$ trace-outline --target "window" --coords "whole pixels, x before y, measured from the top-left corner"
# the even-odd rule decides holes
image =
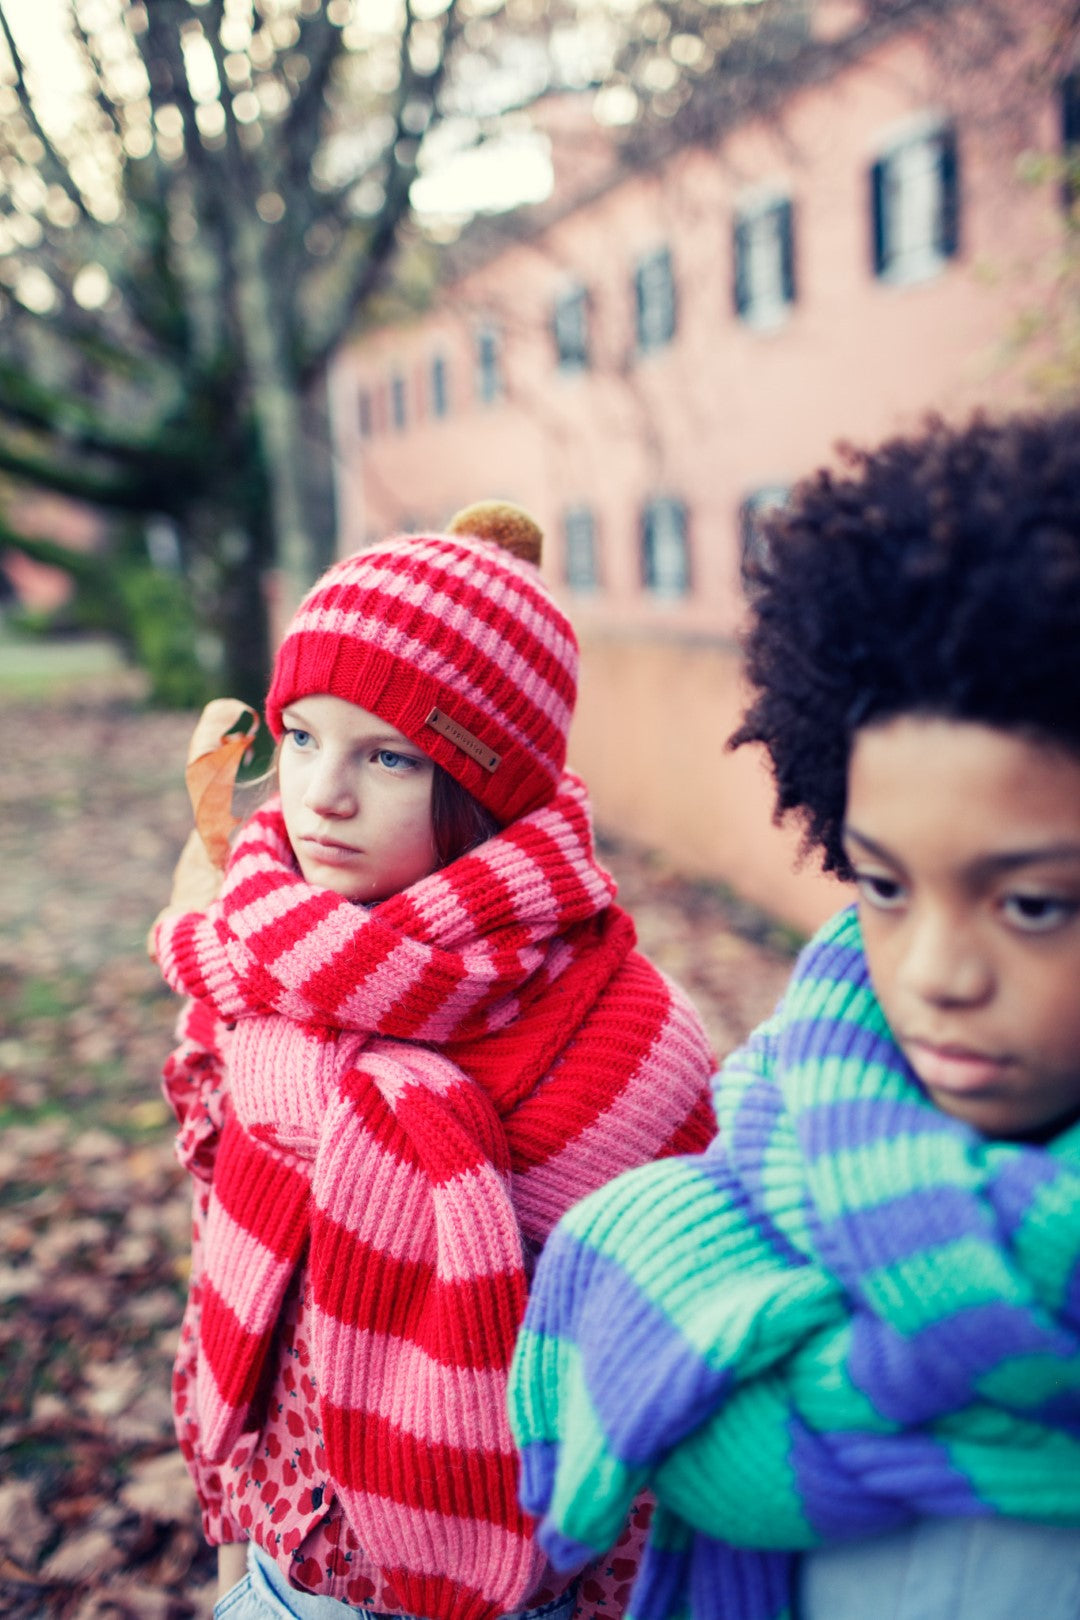
[[[644,587],[658,597],[675,598],[687,595],[690,589],[689,551],[687,536],[687,518],[685,506],[676,499],[662,497],[653,501],[644,509],[642,531],[642,576]]]
[[[588,342],[588,295],[584,286],[577,286],[561,294],[554,303],[553,326],[558,368],[565,372],[576,372],[586,369],[589,363]]]
[[[872,166],[871,175],[875,275],[898,283],[925,278],[958,252],[959,242],[959,185],[957,144],[953,129],[938,127],[900,142]]]
[[[595,590],[599,583],[599,578],[595,519],[590,508],[580,506],[568,510],[564,517],[564,570],[566,583],[573,590],[583,592]]]
[[[742,209],[736,217],[734,229],[735,307],[740,318],[753,325],[770,326],[780,322],[795,299],[793,211],[790,199],[775,199]]]
[[[390,381],[391,419],[395,430],[402,431],[407,427],[407,390],[404,376],[399,373],[394,373]]]
[[[449,401],[448,368],[445,358],[439,354],[432,358],[430,369],[430,394],[431,414],[436,418],[443,418],[449,414]]]
[[[1060,93],[1062,146],[1065,165],[1062,193],[1063,204],[1067,208],[1072,208],[1080,197],[1080,70],[1070,74],[1063,80]]]
[[[787,502],[790,493],[787,485],[771,484],[760,487],[749,494],[742,503],[739,512],[740,550],[740,566],[742,576],[745,582],[751,569],[765,560],[767,547],[764,531],[764,521],[768,514],[784,506]]]
[[[361,438],[368,439],[372,437],[373,429],[373,417],[371,393],[366,389],[361,389],[358,395],[358,427]]]
[[[491,403],[498,399],[502,391],[500,369],[499,336],[493,327],[483,327],[478,331],[476,342],[477,376],[477,393],[481,403]]]
[[[670,251],[665,247],[642,260],[635,271],[636,331],[638,350],[645,352],[661,347],[672,340],[676,327],[676,307],[674,278]]]

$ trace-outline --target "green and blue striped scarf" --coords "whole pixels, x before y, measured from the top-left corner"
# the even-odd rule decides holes
[[[998,1515],[1080,1525],[1080,1124],[1043,1147],[987,1140],[932,1106],[893,1040],[870,984],[855,911],[844,911],[804,950],[779,1011],[724,1066],[714,1083],[719,1134],[705,1155],[665,1160],[624,1175],[571,1210],[550,1238],[537,1274],[511,1377],[511,1422],[523,1456],[522,1498],[554,1563],[571,1568],[615,1542],[633,1498],[646,1486],[658,1498],[648,1551],[629,1607],[633,1620],[779,1620],[790,1613],[794,1553],[829,1541],[882,1531],[921,1516]]]

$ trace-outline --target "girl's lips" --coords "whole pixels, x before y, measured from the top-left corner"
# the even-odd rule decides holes
[[[314,836],[304,836],[299,841],[303,849],[322,864],[331,865],[350,865],[364,852],[357,848]]]
[[[906,1044],[906,1051],[913,1068],[921,1081],[932,1089],[954,1094],[977,1093],[994,1085],[1007,1067],[1007,1060],[958,1046],[939,1046],[919,1040],[909,1040]]]

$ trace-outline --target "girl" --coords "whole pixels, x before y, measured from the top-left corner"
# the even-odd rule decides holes
[[[747,667],[757,696],[734,743],[763,742],[773,760],[780,811],[798,811],[826,866],[854,882],[858,899],[806,947],[780,1009],[721,1070],[714,1085],[720,1134],[704,1156],[634,1170],[571,1213],[550,1241],[536,1280],[511,1389],[528,1508],[548,1515],[540,1536],[561,1568],[608,1543],[632,1494],[650,1482],[660,1502],[631,1612],[642,1620],[690,1612],[702,1620],[833,1620],[1076,1620],[1080,1593],[1080,416],[929,432],[855,458],[851,476],[817,475],[771,527],[769,552],[755,585]]]
[[[485,1620],[522,1609],[569,1616],[576,1590],[551,1574],[516,1501],[516,1463],[505,1410],[506,1375],[529,1272],[551,1225],[576,1199],[625,1167],[705,1144],[710,1053],[700,1021],[683,996],[634,950],[634,930],[593,854],[585,787],[563,768],[578,667],[574,634],[538,576],[539,532],[524,515],[501,507],[470,509],[445,534],[403,537],[335,564],[302,602],[277,655],[266,713],[279,746],[278,794],[235,839],[221,893],[205,911],[168,910],[155,928],[155,951],[169,985],[190,999],[165,1086],[180,1121],[180,1155],[196,1177],[194,1266],[174,1383],[176,1422],[212,1544],[250,1547],[247,1571],[218,1606],[234,1620],[270,1612],[328,1620],[360,1608],[433,1620]],[[612,1610],[613,1582],[589,1587]],[[229,1553],[222,1573],[241,1575]]]

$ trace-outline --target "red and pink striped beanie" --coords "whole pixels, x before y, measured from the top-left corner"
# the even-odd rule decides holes
[[[576,697],[578,649],[572,626],[547,590],[532,559],[539,560],[541,535],[529,516],[501,503],[486,503],[458,514],[447,533],[401,536],[337,562],[321,577],[299,606],[278,652],[266,707],[270,730],[280,738],[283,708],[306,695],[330,694],[354,703],[393,725],[438,763],[504,824],[543,804],[552,796],[564,768],[567,736]]]

